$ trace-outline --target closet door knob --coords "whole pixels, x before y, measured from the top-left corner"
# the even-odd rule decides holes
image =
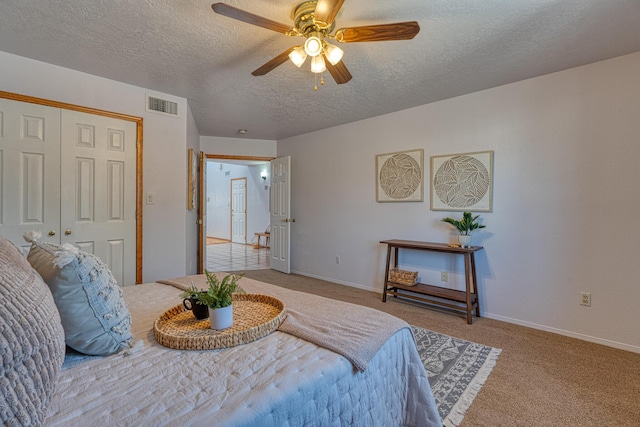
[[[66,231],[65,229],[65,235],[70,235],[72,234],[72,230],[71,229],[67,229]]]
[[[55,236],[56,234],[57,233],[53,230],[49,231],[48,235],[51,236]]]

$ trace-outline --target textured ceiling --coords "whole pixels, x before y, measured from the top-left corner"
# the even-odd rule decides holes
[[[417,20],[422,28],[414,40],[385,42],[342,44],[344,60],[354,79],[338,87],[327,72],[324,86],[313,92],[314,76],[304,65],[300,70],[288,61],[265,76],[253,77],[251,72],[300,40],[214,14],[210,1],[110,0],[1,0],[0,5],[0,50],[188,99],[201,135],[275,140],[399,110],[630,53],[640,51],[640,0],[347,0],[336,20],[338,27]],[[291,0],[226,0],[228,4],[288,25],[294,4]],[[237,129],[248,129],[247,135],[237,135]]]

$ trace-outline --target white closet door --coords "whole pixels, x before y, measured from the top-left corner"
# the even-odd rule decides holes
[[[54,243],[59,243],[60,210],[60,109],[15,101],[0,98],[0,234],[21,248],[26,255],[30,245],[25,242],[22,236],[26,231],[37,230],[43,233],[42,240]]]
[[[84,251],[95,254],[107,264],[121,286],[135,283],[136,271],[136,123],[68,110],[62,110],[61,193],[61,240],[78,246]]]

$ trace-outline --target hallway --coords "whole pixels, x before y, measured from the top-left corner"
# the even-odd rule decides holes
[[[207,244],[207,259],[205,268],[209,271],[215,272],[220,271],[257,270],[270,268],[269,260],[270,252],[269,248],[262,247],[259,249],[254,248],[253,245],[246,245],[228,242],[228,243]]]

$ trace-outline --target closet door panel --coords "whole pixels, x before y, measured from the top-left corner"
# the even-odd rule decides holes
[[[62,239],[92,251],[107,264],[121,286],[135,283],[136,225],[135,219],[136,199],[136,123],[67,110],[62,111],[62,129],[61,196],[62,200],[61,223],[65,232]]]
[[[30,246],[22,237],[25,232],[34,230],[42,232],[42,240],[58,244],[60,235],[60,109],[4,99],[0,99],[0,234],[21,248],[26,255]]]

